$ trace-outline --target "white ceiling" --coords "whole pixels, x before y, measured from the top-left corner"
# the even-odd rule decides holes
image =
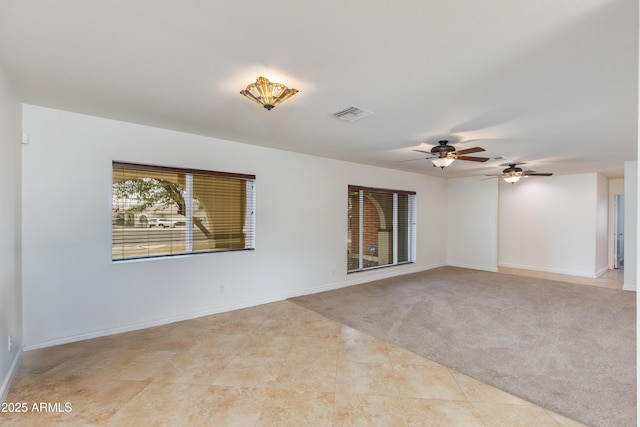
[[[323,0],[237,0],[94,0],[0,0],[0,60],[23,102],[304,153],[432,175],[454,177],[499,173],[506,162],[526,162],[525,168],[558,174],[600,172],[612,178],[623,176],[623,161],[637,159],[638,85],[638,0]],[[440,139],[448,139],[459,149],[481,146],[487,151],[476,155],[505,158],[481,163],[458,161],[444,170],[437,169],[412,149],[428,149]],[[270,112],[241,96],[238,92],[261,75],[301,91]],[[329,115],[352,104],[376,114],[352,123],[337,120]]]

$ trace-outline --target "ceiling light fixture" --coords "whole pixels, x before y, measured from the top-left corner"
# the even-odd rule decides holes
[[[429,152],[431,154],[435,157],[430,159],[435,166],[443,169],[451,164],[459,157],[456,152],[456,150],[453,146],[449,145],[447,140],[440,140],[439,145],[432,148]],[[481,148],[477,147],[472,150],[475,152],[478,150],[483,151],[485,150]],[[420,150],[416,150],[416,151],[424,152]]]
[[[503,170],[501,174],[489,175],[485,176],[489,176],[502,178],[505,182],[512,184],[517,183],[520,179],[524,177],[535,176],[552,176],[552,173],[539,173],[532,170],[523,171],[522,168],[518,167],[516,163],[509,163],[508,165],[509,167]]]
[[[442,169],[452,164],[456,160],[461,160],[479,162],[485,162],[491,159],[486,157],[469,156],[466,154],[476,153],[485,151],[485,149],[480,147],[473,147],[457,151],[455,147],[449,145],[447,140],[439,140],[437,146],[432,147],[428,152],[420,149],[416,149],[412,150],[415,151],[432,155],[434,157],[427,157],[427,159],[432,161],[433,165]]]
[[[516,183],[523,177],[522,172],[514,172],[507,174],[503,175],[503,178],[505,182],[512,184]]]
[[[255,83],[249,84],[245,90],[240,91],[241,94],[259,104],[263,105],[265,109],[270,110],[298,92],[298,89],[288,88],[284,84],[274,83],[263,77],[258,77]]]
[[[509,164],[509,167],[503,170],[502,178],[503,178],[505,182],[512,184],[516,183],[525,175],[522,168],[516,166],[515,162],[514,164]]]
[[[455,158],[446,156],[442,157],[440,157],[432,159],[432,163],[436,166],[442,168],[442,169],[450,165],[454,162]]]

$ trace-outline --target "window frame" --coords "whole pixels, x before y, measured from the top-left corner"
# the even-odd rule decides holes
[[[112,189],[111,193],[112,203],[112,242],[111,246],[112,252],[112,262],[117,263],[131,261],[189,256],[222,252],[255,250],[255,224],[256,192],[255,188],[256,176],[252,174],[226,172],[189,168],[145,164],[113,160],[112,165]],[[124,169],[162,173],[184,174],[186,183],[184,189],[186,194],[185,201],[185,250],[180,252],[155,254],[135,255],[124,257],[114,257],[115,244],[114,237],[116,232],[113,217],[115,198],[113,191],[114,179],[114,173],[117,169]],[[244,238],[244,247],[234,248],[220,248],[193,250],[193,202],[194,198],[193,176],[200,176],[242,180],[246,182],[244,202],[244,225],[245,229]],[[191,202],[186,203],[187,199]]]
[[[358,204],[359,212],[355,213],[351,211],[351,216],[347,215],[348,219],[347,238],[351,240],[353,236],[352,227],[352,219],[353,215],[358,215],[358,242],[355,246],[353,241],[350,242],[351,252],[347,251],[347,274],[414,263],[416,260],[416,191],[399,190],[353,185],[348,185],[348,204],[353,192],[358,192]],[[364,244],[364,192],[387,194],[391,194],[393,198],[392,241],[392,255],[391,262],[380,265],[366,267],[364,265],[365,251]],[[399,237],[399,229],[398,214],[399,210],[398,201],[398,195],[407,195],[406,218],[407,216],[406,229],[407,235],[405,236],[406,242],[406,260],[399,260],[399,256],[400,248],[398,247]],[[353,247],[357,247],[358,264],[358,268],[350,268],[350,259],[355,252]]]

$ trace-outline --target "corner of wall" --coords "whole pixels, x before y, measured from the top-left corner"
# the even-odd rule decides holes
[[[21,203],[22,163],[21,130],[22,124],[21,105],[14,93],[9,79],[0,63],[0,180],[8,185],[3,186],[3,202],[0,206],[0,221],[5,229],[0,236],[0,269],[3,273],[3,279],[0,283],[0,311],[2,315],[0,319],[0,394],[3,402],[6,397],[13,377],[19,364],[23,343],[21,252]]]
[[[12,381],[17,371],[19,365],[22,358],[22,347],[17,352],[15,357],[5,377],[0,386],[0,402],[5,402],[6,398],[7,398]]]

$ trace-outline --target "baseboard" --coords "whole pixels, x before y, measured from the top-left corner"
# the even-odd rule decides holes
[[[477,270],[493,272],[498,272],[498,268],[496,267],[477,266],[475,265],[456,263],[449,263],[448,266],[463,268]]]
[[[269,297],[246,301],[239,303],[215,307],[205,310],[188,313],[181,315],[157,319],[150,321],[131,324],[101,330],[87,333],[72,335],[31,345],[25,345],[24,348],[27,351],[60,345],[123,333],[155,327],[197,318],[260,305],[280,301],[287,298],[282,298],[277,296]]]
[[[498,266],[501,267],[520,269],[552,273],[583,277],[590,278],[596,278],[597,276],[592,273],[587,273],[579,271],[567,270],[559,269],[547,268],[536,266],[524,265],[505,263],[499,263]]]
[[[337,283],[316,288],[308,289],[296,296],[304,295],[342,288],[378,280],[426,271],[439,267],[446,266],[446,264],[436,264],[416,267],[409,264],[406,266],[386,269],[379,269],[368,271],[362,271],[349,274],[350,280]],[[396,269],[401,267],[401,270]]]
[[[637,290],[637,283],[624,283],[622,289],[625,291],[631,291],[636,292]]]
[[[243,301],[238,303],[214,307],[208,309],[150,321],[131,324],[85,333],[68,336],[24,346],[25,351],[44,348],[97,338],[149,328],[197,318],[256,306],[285,300],[289,298],[337,289],[382,279],[429,270],[445,265],[438,264],[416,267],[410,264],[387,269],[380,269],[358,273],[354,273],[358,277],[350,280],[322,285],[316,287],[276,294],[261,298]]]
[[[6,398],[7,398],[12,381],[17,371],[20,361],[22,357],[22,348],[19,348],[11,366],[5,378],[4,379],[0,388],[0,402],[5,402]]]
[[[605,267],[604,267],[600,270],[597,272],[596,272],[595,276],[596,278],[599,277],[609,271],[609,267],[607,266]]]

